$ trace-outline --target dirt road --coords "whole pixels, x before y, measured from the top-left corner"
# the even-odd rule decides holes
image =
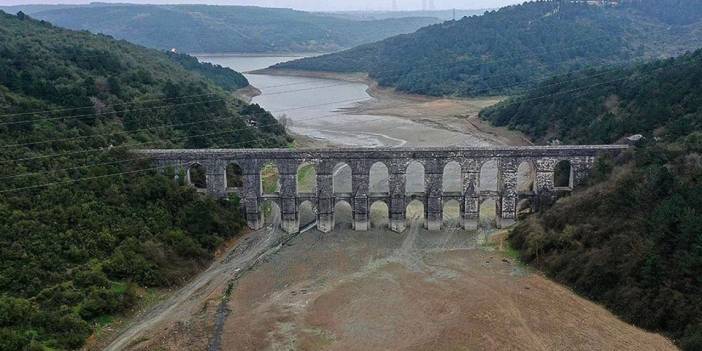
[[[226,255],[212,264],[208,269],[196,277],[185,286],[174,293],[167,300],[152,307],[145,313],[139,316],[112,340],[104,350],[113,351],[139,347],[140,342],[150,340],[154,331],[159,332],[158,328],[184,327],[179,322],[202,314],[206,309],[216,307],[218,301],[230,285],[262,260],[280,250],[283,244],[295,236],[287,234],[278,229],[277,219],[273,219],[274,223],[260,231],[254,232],[246,236]],[[209,340],[208,335],[203,336]]]

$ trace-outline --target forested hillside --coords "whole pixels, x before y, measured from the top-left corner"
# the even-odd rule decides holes
[[[663,0],[641,0],[614,7],[598,7],[585,4],[559,1],[537,1],[508,7],[479,16],[468,17],[423,28],[412,34],[398,36],[338,53],[280,64],[276,68],[342,72],[367,72],[382,85],[395,87],[401,91],[432,95],[451,95],[466,96],[508,94],[522,91],[549,77],[597,65],[621,64],[643,59],[665,57],[682,53],[691,48],[702,47],[702,9],[697,1]]]
[[[181,5],[165,5],[93,4],[88,6],[60,7],[53,9],[46,7],[30,7],[33,17],[46,20],[63,27],[105,34],[149,47],[160,49],[175,48],[179,51],[193,53],[251,53],[274,52],[323,52],[337,50],[375,41],[399,34],[412,32],[424,26],[437,23],[439,19],[426,17],[402,18],[392,18],[376,20],[355,20],[286,9],[233,6]],[[16,10],[23,7],[11,7]]]
[[[232,98],[230,93],[204,77],[221,69],[198,65],[186,57],[173,58],[164,53],[84,32],[73,32],[22,16],[12,16],[0,12],[0,164],[0,295],[0,350],[62,350],[79,348],[94,329],[110,321],[112,317],[130,309],[147,288],[163,287],[181,283],[208,261],[216,246],[239,232],[243,224],[235,201],[217,201],[197,194],[193,189],[175,183],[172,169],[160,174],[149,162],[126,152],[131,148],[158,147],[267,147],[284,145],[290,141],[270,114]],[[232,83],[225,79],[239,76],[233,71],[225,71],[221,85],[231,89],[245,82]],[[247,120],[254,120],[259,128],[248,127]]]
[[[611,143],[634,133],[642,133],[645,138],[636,149],[621,158],[598,162],[590,189],[559,201],[549,210],[519,224],[511,233],[510,240],[525,261],[542,269],[556,279],[570,285],[585,296],[601,302],[626,319],[642,327],[670,335],[686,350],[702,350],[702,152],[702,50],[681,57],[619,70],[598,70],[560,77],[544,83],[524,96],[511,99],[483,113],[483,117],[496,124],[516,128],[543,142],[559,139],[567,143]]]
[[[442,21],[450,20],[454,18],[461,18],[467,16],[481,15],[489,9],[448,9],[446,10],[409,10],[387,11],[351,11],[329,12],[324,14],[343,18],[361,20],[373,20],[397,18],[419,17],[426,18],[436,18]]]

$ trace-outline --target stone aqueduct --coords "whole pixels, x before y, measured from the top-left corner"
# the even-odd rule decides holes
[[[274,201],[280,208],[282,229],[288,232],[299,231],[300,219],[299,208],[303,202],[310,201],[316,209],[318,230],[329,233],[335,226],[334,208],[337,202],[346,201],[352,206],[354,230],[368,230],[370,206],[377,201],[385,202],[388,206],[390,229],[401,233],[406,227],[405,208],[410,201],[419,200],[424,205],[425,227],[430,230],[440,230],[443,222],[443,206],[447,201],[456,200],[460,205],[460,222],[465,229],[475,229],[478,225],[480,204],[487,199],[495,200],[498,226],[511,224],[517,219],[517,204],[520,199],[533,198],[537,204],[540,199],[551,198],[558,192],[567,192],[584,181],[591,170],[597,157],[607,154],[614,155],[627,148],[623,145],[593,145],[589,146],[550,146],[463,148],[391,148],[373,149],[361,148],[319,149],[219,149],[143,150],[136,151],[152,158],[159,169],[171,168],[190,181],[189,170],[194,164],[206,170],[206,192],[223,198],[233,191],[239,194],[248,224],[253,229],[260,229],[264,225],[262,205],[265,201]],[[424,193],[406,193],[406,173],[409,163],[417,161],[424,167]],[[313,164],[316,171],[316,193],[297,192],[297,171],[302,164]],[[371,166],[379,162],[388,168],[389,192],[370,192],[369,183]],[[277,166],[279,173],[280,191],[273,194],[264,194],[261,181],[261,168],[272,162]],[[444,169],[449,163],[460,164],[461,192],[445,192],[442,185]],[[346,164],[351,170],[352,191],[348,193],[334,192],[333,171],[340,164]],[[487,190],[481,189],[480,178],[481,167],[489,162],[497,165],[497,189]],[[528,191],[517,191],[517,168],[526,161],[533,171],[533,184]],[[570,180],[567,186],[557,187],[554,181],[555,166],[564,160],[570,163]],[[237,189],[228,188],[226,170],[233,163],[239,166],[244,186]]]

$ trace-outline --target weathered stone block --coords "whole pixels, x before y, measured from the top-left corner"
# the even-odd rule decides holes
[[[535,167],[534,187],[538,195],[534,200],[537,206],[554,200],[554,170],[559,161],[567,160],[571,163],[572,171],[571,183],[576,186],[584,183],[598,156],[605,154],[614,155],[626,149],[626,145],[585,145],[573,146],[456,147],[440,148],[388,148],[368,149],[364,148],[295,150],[285,149],[139,150],[135,153],[151,156],[158,167],[171,167],[176,174],[186,174],[193,164],[200,164],[206,169],[209,194],[226,197],[226,166],[233,162],[241,167],[244,185],[241,196],[249,226],[258,230],[263,224],[260,205],[265,198],[280,203],[283,229],[290,232],[299,230],[297,203],[308,199],[318,206],[320,230],[326,231],[334,229],[333,170],[337,164],[346,163],[352,171],[354,226],[357,230],[368,230],[368,218],[369,174],[371,165],[380,161],[389,168],[390,197],[382,201],[389,202],[391,229],[400,232],[406,228],[405,207],[410,200],[417,198],[425,204],[426,227],[437,229],[442,225],[442,178],[445,165],[456,160],[461,165],[463,182],[461,213],[463,226],[469,230],[477,226],[479,209],[478,187],[481,165],[490,160],[497,160],[499,185],[496,197],[500,226],[516,220],[516,171],[521,162],[527,161]],[[312,163],[317,171],[317,199],[309,198],[310,194],[297,194],[296,174],[301,164]],[[419,161],[425,167],[425,194],[405,195],[406,185],[405,170],[411,161]],[[279,168],[281,189],[279,196],[262,195],[260,172],[264,165],[271,162]],[[448,198],[456,195],[446,193]]]

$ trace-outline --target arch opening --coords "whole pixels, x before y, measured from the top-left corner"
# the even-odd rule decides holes
[[[497,213],[498,215],[497,201],[491,198],[483,201],[480,206],[479,219],[481,227],[487,229],[493,229],[497,227]]]
[[[298,212],[299,224],[301,228],[317,220],[317,212],[313,204],[308,200],[303,202],[302,202],[298,208]]]
[[[296,175],[296,179],[297,185],[296,184],[297,193],[316,193],[317,183],[317,174],[315,164],[311,162],[305,162],[298,167]]]
[[[188,183],[198,189],[207,189],[207,180],[206,171],[205,167],[198,163],[193,163],[188,169],[187,175],[188,179]]]
[[[276,164],[272,162],[268,162],[262,167],[260,172],[261,186],[261,194],[276,194],[280,192],[280,174],[278,168]]]
[[[344,193],[352,193],[352,175],[351,168],[345,163],[339,163],[333,168],[332,179],[333,191],[335,194]]]
[[[389,174],[388,167],[384,163],[380,162],[376,162],[371,166],[369,176],[369,193],[390,193],[389,184]]]
[[[267,200],[262,203],[261,214],[262,212],[263,221],[266,226],[276,225],[276,226],[280,224],[281,218],[281,213],[280,208],[276,202],[271,200]]]
[[[421,163],[416,161],[411,161],[406,170],[406,193],[425,193],[425,171],[424,167]]]
[[[409,221],[410,225],[415,225],[423,224],[425,220],[424,205],[421,201],[417,200],[413,200],[407,205],[406,210],[406,219]]]
[[[482,165],[480,170],[479,185],[479,191],[498,191],[498,164],[496,160],[491,160],[486,162]]]
[[[388,227],[389,223],[389,208],[387,204],[383,201],[376,201],[371,205],[370,210],[370,222],[371,228],[383,228]]]
[[[458,162],[452,161],[445,166],[443,171],[442,182],[443,192],[450,192],[461,193],[463,190],[463,180],[461,166]]]
[[[460,227],[461,212],[461,208],[460,203],[456,200],[450,200],[445,202],[443,206],[443,223],[449,228],[456,228]]]
[[[534,190],[535,178],[535,174],[534,167],[532,163],[528,161],[524,161],[518,166],[517,173],[517,192],[531,192]]]
[[[336,202],[334,209],[334,218],[335,226],[342,228],[351,228],[353,224],[353,214],[351,205],[347,202],[343,200]]]
[[[232,190],[230,189],[243,188],[243,172],[241,168],[237,163],[234,162],[227,165],[225,172],[226,174],[225,178],[226,184],[226,188]]]
[[[571,162],[568,160],[564,160],[557,163],[554,172],[554,186],[557,188],[573,188],[573,172]]]

